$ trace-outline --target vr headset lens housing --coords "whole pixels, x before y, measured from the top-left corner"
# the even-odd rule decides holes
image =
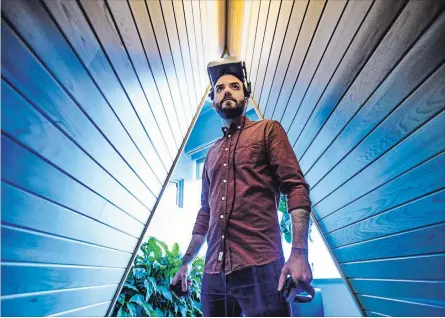
[[[250,97],[251,90],[250,83],[251,82],[247,82],[247,74],[245,64],[244,62],[238,59],[233,57],[228,57],[230,58],[225,58],[215,61],[208,63],[207,69],[212,88],[209,95],[213,100],[213,88],[218,79],[222,76],[229,74],[234,76],[238,78],[244,85],[248,94],[249,95],[245,97]]]

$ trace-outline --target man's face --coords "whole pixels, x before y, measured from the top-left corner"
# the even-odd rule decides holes
[[[241,81],[236,77],[232,75],[224,75],[219,78],[215,84],[214,89],[214,94],[213,107],[222,118],[227,119],[239,117],[243,113],[245,105],[247,104],[247,99],[244,95],[243,85]]]

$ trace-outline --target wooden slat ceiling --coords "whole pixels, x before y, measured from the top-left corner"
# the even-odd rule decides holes
[[[287,133],[311,189],[314,216],[342,272],[366,315],[375,316],[445,316],[445,207],[445,124],[445,0],[410,1],[354,0],[244,1],[228,1],[228,53],[245,59],[253,89],[253,96],[265,118],[279,120]]]
[[[199,107],[208,84],[205,66],[207,62],[221,57],[225,47],[225,1],[61,0],[3,0],[2,5],[2,286],[2,315],[9,316],[61,315],[104,315],[110,306],[148,220],[154,209]]]

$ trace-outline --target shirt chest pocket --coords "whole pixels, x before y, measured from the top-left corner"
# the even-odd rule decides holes
[[[256,142],[245,143],[240,145],[240,144],[237,145],[235,153],[235,164],[237,165],[250,164],[256,163],[259,149],[258,142],[254,141]]]

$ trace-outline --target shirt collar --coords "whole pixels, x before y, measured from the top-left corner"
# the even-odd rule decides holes
[[[235,123],[236,122],[232,122],[229,128],[225,127],[226,126],[221,127],[224,137],[226,137],[230,134],[233,134],[236,130],[240,130],[242,128],[244,117],[245,119],[245,121],[244,128],[248,127],[252,121],[248,119],[250,118],[244,115],[239,118],[241,118],[240,123],[237,127]]]

